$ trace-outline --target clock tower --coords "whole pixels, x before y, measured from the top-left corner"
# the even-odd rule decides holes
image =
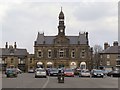
[[[64,18],[64,13],[62,12],[62,8],[61,6],[61,11],[59,15],[59,22],[58,31],[58,35],[64,36],[65,35],[65,31]]]

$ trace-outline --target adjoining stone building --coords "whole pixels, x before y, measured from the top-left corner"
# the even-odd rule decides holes
[[[34,54],[30,54],[28,55],[27,64],[28,67],[27,68],[28,71],[32,69],[33,70],[35,70],[36,66],[35,63]]]
[[[59,67],[74,68],[78,67],[91,69],[91,49],[89,45],[88,32],[81,33],[80,32],[78,36],[69,36],[65,35],[65,29],[64,20],[65,18],[62,9],[59,15],[59,22],[58,31],[58,35],[54,36],[45,36],[44,33],[40,33],[38,32],[37,38],[35,42],[34,41],[34,46],[35,62],[35,66],[38,67],[43,67],[47,68],[52,67]]]
[[[119,58],[120,54],[120,47],[118,42],[116,40],[113,44],[113,46],[111,46],[107,43],[108,42],[104,43],[104,49],[100,54],[101,61],[100,65],[103,66],[105,66],[107,68],[111,68],[116,67],[119,62],[118,56]]]
[[[1,53],[0,58],[2,65],[2,69],[3,71],[7,69],[5,68],[13,67],[14,68],[18,68],[22,70],[22,71],[26,71],[27,70],[27,66],[26,62],[27,64],[27,59],[28,53],[26,49],[17,48],[16,41],[14,44],[14,48],[12,45],[8,45],[7,41],[5,47],[6,48],[0,48]]]

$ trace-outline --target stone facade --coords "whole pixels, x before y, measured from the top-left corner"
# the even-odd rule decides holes
[[[6,48],[0,48],[0,50],[2,54],[3,55],[0,55],[2,65],[2,69],[3,71],[7,69],[5,68],[13,67],[14,68],[18,68],[22,70],[22,71],[26,71],[27,69],[27,63],[26,65],[27,61],[28,57],[27,59],[28,54],[26,49],[21,49],[17,48],[16,41],[14,47],[11,45],[8,47],[7,41],[5,47]]]
[[[109,68],[116,67],[117,63],[117,61],[115,61],[119,58],[117,57],[120,56],[120,54],[119,50],[120,46],[119,46],[117,41],[116,40],[113,44],[113,46],[111,46],[107,43],[104,44],[104,50],[100,53],[101,61],[101,65],[107,67],[105,68]]]

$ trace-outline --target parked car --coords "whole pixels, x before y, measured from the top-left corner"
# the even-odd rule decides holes
[[[29,68],[28,73],[34,73],[34,69],[30,69]]]
[[[71,69],[65,69],[64,72],[64,76],[69,76],[74,77],[74,71]]]
[[[120,77],[120,70],[113,70],[107,74],[108,76],[119,77]]]
[[[49,76],[58,76],[58,69],[57,68],[53,68],[49,70]]]
[[[102,70],[92,70],[91,72],[91,76],[94,77],[104,77],[104,74]]]
[[[5,73],[7,77],[17,77],[17,74],[16,69],[13,69],[9,68],[11,69],[6,69],[6,72]]]
[[[79,77],[90,77],[91,75],[89,70],[81,70],[80,74],[79,72]]]
[[[46,79],[47,75],[46,70],[44,69],[39,69],[39,68],[35,70],[35,78],[40,77],[45,77]]]

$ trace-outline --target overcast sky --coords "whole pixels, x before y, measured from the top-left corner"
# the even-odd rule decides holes
[[[47,36],[54,36],[58,34],[58,27],[57,29],[58,23],[58,16],[60,12],[61,6],[62,6],[65,17],[65,22],[66,30],[65,28],[66,35],[77,36],[78,36],[80,31],[81,32],[87,31],[89,34],[89,38],[90,46],[92,47],[97,44],[103,46],[104,42],[108,42],[111,46],[113,42],[114,41],[118,40],[118,2],[114,2],[114,0],[111,2],[95,2],[95,0],[91,2],[64,2],[34,2],[24,2],[20,0],[17,0],[20,2],[13,2],[15,3],[9,2],[4,2],[0,4],[0,23],[1,27],[0,30],[0,34],[2,34],[2,43],[0,43],[0,47],[4,47],[6,41],[7,42],[13,45],[15,41],[16,43],[17,41],[18,48],[27,48],[28,52],[33,53],[34,51],[34,41],[36,40],[38,31],[39,32],[43,32]]]

